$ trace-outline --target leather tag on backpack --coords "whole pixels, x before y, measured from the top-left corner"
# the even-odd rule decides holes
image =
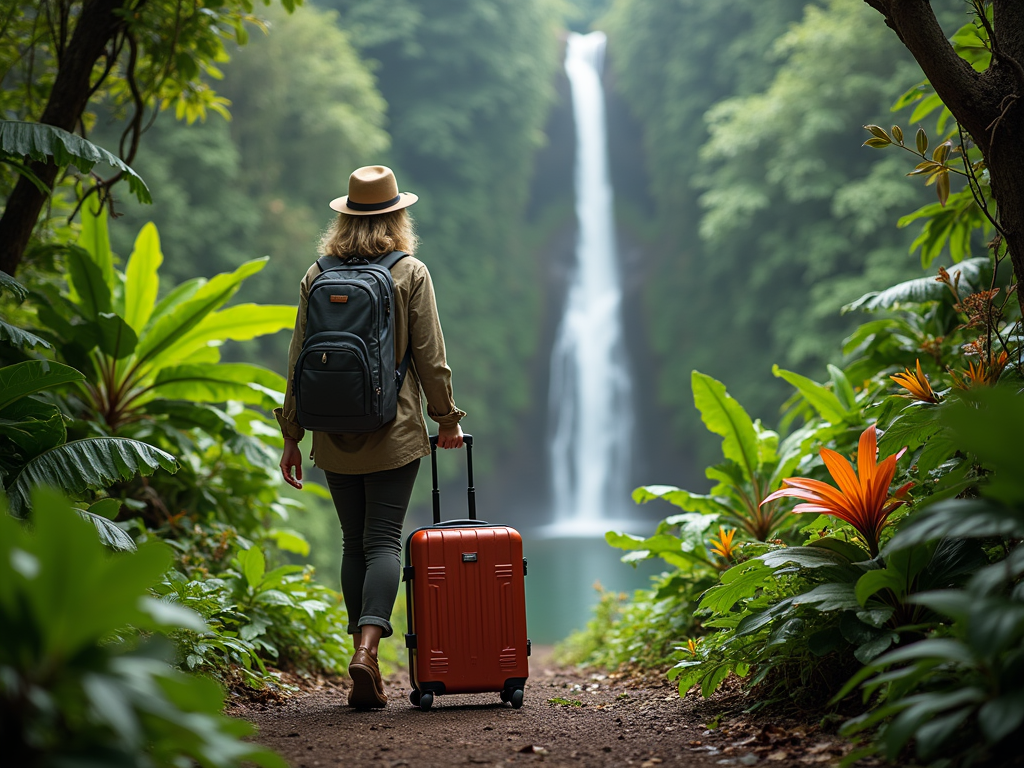
[[[330,295],[330,303],[347,303],[348,299],[348,295]]]

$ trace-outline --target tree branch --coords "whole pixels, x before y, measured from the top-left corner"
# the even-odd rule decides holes
[[[976,140],[985,133],[985,129],[998,114],[998,99],[994,100],[983,76],[955,52],[938,22],[928,0],[864,0],[867,4],[882,14],[887,22],[918,62],[930,82],[943,102]]]

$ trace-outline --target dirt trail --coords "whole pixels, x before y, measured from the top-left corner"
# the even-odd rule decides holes
[[[671,766],[702,768],[732,765],[796,766],[836,764],[843,746],[832,737],[804,729],[749,722],[741,716],[723,719],[713,731],[706,728],[712,709],[692,696],[682,701],[671,684],[656,682],[636,683],[559,667],[552,663],[549,649],[535,649],[523,708],[516,710],[500,702],[498,695],[439,696],[428,713],[409,705],[407,675],[393,675],[387,679],[388,709],[364,713],[346,707],[347,680],[328,682],[279,702],[236,706],[231,714],[249,719],[260,727],[256,740],[282,753],[293,768],[405,766],[430,768],[455,765],[520,766],[536,763],[557,766],[661,768]]]

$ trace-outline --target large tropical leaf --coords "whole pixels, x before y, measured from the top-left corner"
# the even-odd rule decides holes
[[[874,311],[882,309],[892,309],[904,304],[915,304],[946,299],[952,300],[952,294],[947,286],[932,277],[924,277],[900,283],[880,292],[872,292],[843,307],[843,313],[855,310]],[[988,284],[986,273],[990,274],[990,262],[988,258],[971,258],[950,267],[948,271],[954,281],[960,276],[960,292],[961,296],[976,292]]]
[[[177,429],[188,430],[195,428],[201,429],[210,435],[220,435],[235,431],[235,420],[222,410],[206,403],[202,403],[164,399],[157,399],[145,404],[143,411],[152,416],[164,416],[169,424]]]
[[[268,256],[244,263],[233,272],[220,274],[198,287],[194,294],[151,322],[141,335],[136,353],[140,365],[145,364],[160,365],[157,356],[198,325],[204,318],[227,302],[238,289],[242,281],[263,269],[268,260]]]
[[[655,499],[662,499],[689,512],[693,512],[710,515],[728,513],[730,509],[714,497],[709,495],[696,494],[673,486],[660,485],[641,486],[633,491],[632,498],[638,504],[648,502]]]
[[[86,377],[77,370],[67,365],[45,360],[31,360],[0,368],[0,410],[28,395],[63,384],[82,380]]]
[[[112,312],[112,294],[110,285],[105,277],[101,268],[86,249],[76,246],[69,246],[67,253],[67,262],[71,300],[77,307],[83,317],[95,321],[100,314]]]
[[[725,457],[734,461],[742,467],[748,480],[752,478],[758,467],[758,444],[757,437],[751,418],[740,404],[727,393],[725,385],[711,377],[694,370],[691,379],[695,405],[700,412],[705,426],[712,432],[723,437],[722,449]]]
[[[100,271],[102,277],[110,292],[113,293],[116,283],[112,252],[109,239],[108,220],[106,210],[97,199],[93,198],[86,201],[81,208],[81,231],[78,241],[79,245],[86,250]]]
[[[32,488],[42,486],[59,488],[70,494],[80,495],[88,490],[105,488],[121,480],[127,480],[139,473],[149,475],[161,468],[173,473],[178,466],[173,456],[141,441],[115,437],[97,437],[78,440],[63,444],[47,451],[28,462],[7,488],[12,514],[23,517],[30,507],[30,493]]]
[[[229,340],[243,341],[289,329],[294,326],[297,311],[295,306],[277,305],[240,304],[208,315],[195,328],[166,350],[160,357],[162,363],[190,360],[191,355],[209,344]]]
[[[848,417],[849,413],[835,394],[824,386],[810,379],[799,374],[782,369],[777,365],[773,365],[773,375],[782,378],[796,388],[804,398],[819,414],[823,418],[831,424],[836,425],[840,424]]]
[[[7,292],[12,294],[18,302],[24,301],[28,294],[28,290],[15,279],[0,269],[0,294]]]
[[[118,315],[113,313],[100,313],[95,324],[96,334],[96,343],[105,354],[116,360],[120,360],[128,356],[135,350],[137,343],[136,333],[128,323]]]
[[[165,315],[178,306],[193,297],[198,290],[207,283],[206,278],[197,277],[184,281],[175,287],[162,299],[158,302],[148,320],[146,330],[151,327]]]
[[[64,417],[56,406],[30,398],[22,398],[0,410],[0,465],[8,474],[13,474],[29,460],[51,448],[64,443],[66,439],[66,431]]]
[[[0,320],[0,341],[3,341],[18,349],[31,349],[37,347],[41,347],[45,349],[53,349],[52,345],[48,342],[32,333]]]
[[[0,120],[0,156],[16,159],[29,159],[42,162],[52,159],[57,166],[74,165],[84,173],[88,173],[97,163],[104,163],[124,173],[131,191],[141,203],[151,203],[152,199],[148,188],[140,176],[119,158],[108,151],[74,134],[46,124],[18,121]]]
[[[138,551],[135,542],[127,533],[110,520],[90,510],[76,508],[75,512],[84,519],[93,524],[102,543],[116,551],[131,552]]]
[[[1024,511],[1011,507],[1003,506],[981,498],[949,499],[930,506],[910,519],[890,541],[884,550],[885,554],[912,547],[931,541],[947,538],[994,538],[999,537],[1024,538]]]
[[[139,398],[139,403],[157,397],[178,400],[189,400],[203,402],[223,402],[234,400],[271,409],[282,404],[286,381],[279,374],[259,366],[241,363],[169,366],[160,370],[148,394]]]
[[[124,319],[137,333],[141,333],[148,321],[156,304],[159,285],[158,270],[163,260],[158,231],[154,223],[148,222],[140,231],[136,239],[133,251],[127,263],[125,274],[125,308]]]

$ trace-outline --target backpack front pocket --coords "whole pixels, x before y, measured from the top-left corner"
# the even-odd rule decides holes
[[[359,417],[376,413],[376,398],[372,392],[370,368],[364,342],[354,335],[341,333],[322,333],[323,339],[311,339],[297,365],[295,388],[298,414],[314,417]]]

